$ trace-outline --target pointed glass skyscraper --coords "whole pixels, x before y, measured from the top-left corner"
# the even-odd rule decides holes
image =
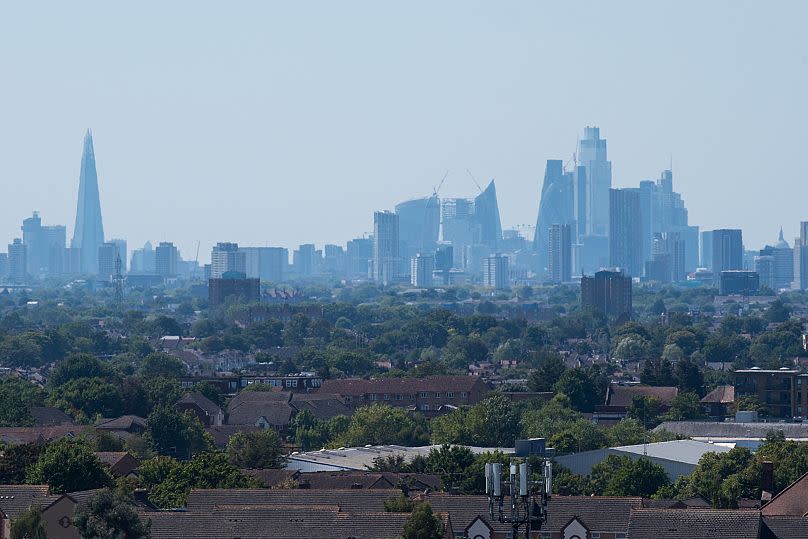
[[[479,228],[479,243],[486,245],[492,249],[497,250],[502,239],[502,229],[494,180],[492,179],[484,191],[475,198],[474,203],[474,216]]]
[[[99,194],[98,183],[91,130],[88,129],[84,139],[83,151],[81,163],[79,192],[74,233],[70,247],[80,249],[81,271],[88,274],[95,274],[98,270],[98,254],[99,248],[104,242],[104,236]]]

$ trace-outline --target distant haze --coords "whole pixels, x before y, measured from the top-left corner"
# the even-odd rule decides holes
[[[678,1],[504,2],[212,2],[192,0],[181,2],[6,2],[0,16],[0,180],[4,193],[0,222],[0,250],[17,235],[23,218],[38,209],[45,224],[66,224],[72,237],[83,134],[88,127],[93,130],[106,237],[126,237],[131,250],[147,241],[173,240],[190,260],[200,239],[203,262],[216,241],[293,247],[301,243],[340,243],[372,230],[372,212],[410,198],[428,195],[450,169],[440,196],[473,196],[478,192],[466,169],[481,183],[495,177],[503,227],[535,223],[545,159],[570,159],[585,125],[598,125],[607,141],[616,186],[636,186],[641,179],[655,178],[673,159],[674,183],[690,209],[690,222],[704,228],[741,227],[749,249],[775,242],[780,225],[791,243],[801,220],[807,220],[808,72],[808,2]]]

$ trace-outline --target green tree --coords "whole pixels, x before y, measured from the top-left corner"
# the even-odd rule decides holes
[[[44,392],[39,388],[26,380],[15,377],[1,377],[0,382],[0,427],[29,426],[33,424],[33,418],[30,413],[32,406],[41,405],[44,399]]]
[[[641,422],[633,418],[625,418],[617,423],[613,426],[607,429],[606,434],[609,440],[609,446],[615,447],[640,444],[648,441],[648,432],[643,426]]]
[[[547,353],[541,364],[528,378],[528,386],[531,391],[538,392],[545,392],[552,391],[554,386],[566,369],[563,360],[560,355],[553,353]]]
[[[589,375],[584,369],[578,368],[566,370],[561,376],[554,386],[555,391],[565,394],[569,399],[572,407],[582,412],[592,412],[596,404],[598,404],[598,392],[593,379]]]
[[[174,406],[178,400],[182,397],[183,393],[182,387],[176,379],[164,377],[156,377],[148,380],[143,387],[147,402],[148,410],[152,410],[157,407],[162,406]]]
[[[110,374],[108,368],[92,355],[87,353],[75,353],[69,355],[63,360],[57,363],[50,375],[48,381],[52,387],[58,387],[70,381],[83,378],[104,378]]]
[[[141,375],[150,378],[156,377],[175,378],[179,378],[185,375],[187,371],[184,364],[180,360],[173,356],[162,352],[156,352],[148,355],[144,358],[140,368]]]
[[[564,430],[573,422],[584,417],[581,413],[569,407],[569,399],[562,395],[557,395],[538,410],[529,410],[523,413],[521,419],[523,436],[530,438],[543,438],[547,439]]]
[[[122,414],[123,396],[119,387],[106,381],[102,378],[78,378],[69,381],[55,388],[49,397],[48,402],[52,405],[78,416],[88,418],[92,418],[98,415],[105,417],[116,417]]]
[[[674,421],[680,421],[699,419],[703,414],[699,397],[696,393],[679,393],[671,402],[670,408],[663,416],[663,420]]]
[[[142,521],[129,500],[108,490],[104,490],[93,495],[84,503],[77,505],[75,510],[74,523],[82,538],[87,539],[148,539],[150,535],[150,525]]]
[[[402,408],[395,408],[377,403],[372,405],[359,408],[352,417],[346,430],[338,436],[333,445],[344,446],[354,446],[390,444],[409,446],[423,445],[429,442],[428,426],[423,417],[418,414],[412,415]]]
[[[47,534],[45,524],[42,518],[41,508],[35,505],[27,510],[12,521],[10,539],[47,539]]]
[[[179,458],[188,459],[196,453],[209,450],[212,446],[212,441],[202,425],[196,415],[189,411],[181,413],[171,406],[159,405],[147,418],[147,433],[156,452],[162,455],[173,456]]]
[[[420,502],[414,507],[410,516],[405,523],[403,531],[403,539],[441,539],[444,535],[444,525],[440,518],[434,515],[430,506],[427,502]]]
[[[741,484],[739,477],[752,463],[754,458],[751,452],[745,448],[736,447],[725,453],[719,453],[711,452],[704,455],[691,475],[684,482],[677,481],[678,497],[685,498],[695,496],[700,496],[709,501],[717,508],[733,508],[737,506],[737,499],[745,494],[738,488]],[[751,488],[745,493],[750,497],[754,497],[755,489]]]
[[[13,445],[3,448],[0,452],[0,484],[22,484],[26,482],[26,470],[34,466],[48,445],[36,443]]]
[[[39,484],[48,484],[54,493],[62,493],[80,491],[112,486],[114,480],[107,469],[99,460],[90,447],[83,443],[66,439],[62,439],[49,445],[29,472],[28,483]]]
[[[285,462],[282,440],[275,430],[267,429],[251,432],[239,432],[232,436],[228,442],[227,451],[230,463],[238,468],[260,469],[271,468],[281,468]]]
[[[770,303],[764,314],[765,321],[771,324],[772,323],[782,323],[788,321],[791,316],[791,309],[785,305],[781,299],[777,299],[771,303]]]
[[[667,475],[662,467],[653,463],[649,460],[643,458],[633,461],[630,457],[624,456],[609,455],[606,459],[593,466],[590,476],[597,492],[610,496],[634,496],[649,497],[654,494],[660,489],[669,485]]]
[[[627,417],[638,420],[647,429],[652,428],[660,423],[660,418],[663,412],[663,406],[661,401],[657,397],[647,396],[634,396],[627,412]]]
[[[703,395],[703,391],[704,381],[702,373],[698,366],[691,358],[681,360],[675,365],[674,376],[676,380],[676,384],[680,392],[693,393],[697,395]]]
[[[608,438],[603,431],[589,420],[583,419],[578,419],[570,424],[563,430],[555,434],[548,439],[548,446],[555,448],[559,454],[573,453],[603,448],[608,446]]]
[[[470,487],[467,483],[469,479],[468,470],[475,460],[475,455],[466,447],[445,444],[438,448],[430,450],[426,464],[426,472],[439,476],[445,489],[450,492],[456,489],[467,494]]]

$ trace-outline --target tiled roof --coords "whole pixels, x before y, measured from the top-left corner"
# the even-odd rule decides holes
[[[766,532],[761,536],[767,539],[804,539],[808,537],[808,517],[788,516],[767,516],[763,515],[763,526]]]
[[[717,387],[700,400],[702,404],[730,404],[735,402],[735,388],[731,385],[723,385]]]
[[[17,517],[34,505],[45,507],[58,497],[49,495],[49,489],[48,485],[0,485],[0,512],[12,519]]]
[[[693,421],[666,421],[656,427],[654,431],[664,430],[690,438],[723,438],[732,439],[755,438],[765,438],[770,431],[782,432],[786,439],[808,439],[808,423],[747,423],[725,422]]]
[[[126,415],[116,418],[103,420],[95,426],[97,429],[112,430],[128,430],[134,426],[145,428],[146,424],[146,419],[135,415]]]
[[[133,471],[139,466],[139,460],[134,457],[125,451],[120,452],[96,452],[95,454],[103,464],[107,465],[115,476],[118,477],[126,476]]]
[[[320,506],[333,505],[339,506],[341,511],[347,512],[384,511],[384,501],[401,494],[401,490],[320,490],[298,489],[271,490],[263,489],[192,489],[187,500],[187,511],[197,513],[206,512],[218,506],[251,505],[316,505]]]
[[[289,424],[293,411],[288,402],[268,399],[264,400],[256,399],[242,401],[236,405],[232,405],[228,406],[228,412],[227,423],[230,425],[255,425],[260,418],[265,418],[270,425],[284,427]],[[254,392],[263,394],[266,392]]]
[[[29,427],[8,427],[0,428],[0,442],[12,445],[17,445],[31,443],[40,443],[46,441],[54,441],[66,437],[76,436],[87,427],[78,425],[55,425],[53,426]]]
[[[627,407],[631,405],[634,397],[639,396],[655,397],[664,403],[670,403],[678,394],[678,388],[674,387],[664,387],[637,385],[633,386],[623,386],[614,384],[609,387],[607,406],[614,406]]]
[[[296,480],[301,473],[297,470],[281,469],[246,469],[241,470],[243,474],[251,476],[257,479],[268,488],[270,488],[289,480]]]
[[[764,516],[805,516],[808,512],[808,472],[774,496],[762,509],[761,512]]]
[[[577,517],[584,521],[591,531],[621,533],[625,533],[628,528],[631,510],[641,507],[642,499],[638,497],[602,497],[554,496],[549,499],[547,511],[548,517],[546,528],[550,530],[559,531],[571,520]]]
[[[181,398],[176,404],[190,404],[198,406],[202,410],[206,412],[209,416],[213,417],[223,412],[221,408],[201,393],[188,393]]]
[[[361,395],[370,393],[413,394],[423,391],[428,392],[446,391],[463,392],[470,392],[476,384],[484,384],[479,377],[471,376],[432,376],[421,378],[397,378],[361,379],[330,379],[323,382],[320,392],[342,395]]]
[[[631,513],[627,536],[634,539],[759,539],[761,518],[759,512],[751,510],[724,510],[706,509],[692,510],[670,509],[634,509]]]
[[[43,406],[35,406],[31,408],[31,415],[34,417],[34,426],[50,426],[66,424],[73,424],[73,419],[58,408]]]
[[[340,415],[350,416],[354,411],[348,406],[336,395],[330,394],[326,394],[318,392],[309,394],[303,393],[298,393],[292,394],[291,401],[291,406],[297,411],[309,410],[316,418],[324,420]]]
[[[433,490],[440,488],[441,481],[438,476],[427,474],[409,474],[405,473],[348,471],[323,471],[302,473],[297,478],[300,488],[322,489],[397,489],[401,482],[411,483],[413,491],[426,488]]]
[[[142,514],[143,520],[151,519],[151,539],[171,539],[192,537],[203,539],[239,538],[244,539],[305,537],[309,539],[394,539],[401,536],[408,514],[377,512],[367,512],[355,514],[340,513],[329,508],[295,509],[257,507],[231,509],[199,513],[166,512]]]

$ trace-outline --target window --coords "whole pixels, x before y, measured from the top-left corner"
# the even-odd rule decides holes
[[[368,394],[367,397],[367,399],[371,401],[375,401],[377,399],[377,395],[375,394]]]
[[[454,392],[446,392],[446,397],[449,398],[454,398]]]
[[[435,397],[436,399],[440,399],[442,396],[442,392],[435,392]]]
[[[402,395],[400,394],[396,394],[395,399],[397,401],[401,401],[402,399]]]
[[[296,379],[287,379],[286,382],[286,387],[297,387],[297,383],[299,381]]]
[[[388,394],[384,394],[384,400],[390,400],[390,395]]]
[[[352,400],[352,396],[348,395],[347,394],[344,398],[345,402],[351,402]]]
[[[627,539],[627,535],[624,533],[617,533],[615,537],[617,539]]]
[[[592,532],[591,536],[592,538],[593,539],[600,539],[601,534],[599,533],[601,532]]]
[[[463,398],[467,398],[467,392],[461,392],[461,397]]]
[[[552,539],[552,535],[551,533],[543,532],[541,535],[542,539]]]
[[[426,392],[421,392],[420,395],[421,398],[426,398],[428,397],[428,393]]]
[[[428,404],[422,404],[420,408],[423,411],[429,411],[430,408]]]

